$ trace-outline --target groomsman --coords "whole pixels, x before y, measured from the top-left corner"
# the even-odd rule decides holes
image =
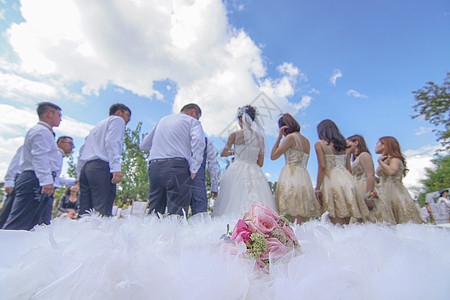
[[[43,102],[38,104],[37,112],[39,117],[39,122],[27,132],[23,146],[23,150],[19,165],[19,174],[17,178],[15,188],[16,194],[11,211],[3,227],[5,229],[30,230],[37,224],[49,224],[53,202],[54,183],[54,179],[58,170],[58,158],[59,154],[57,148],[54,138],[53,127],[58,127],[61,121],[61,108],[53,103],[47,102]]]
[[[2,228],[5,223],[10,212],[12,207],[15,194],[15,183],[16,179],[19,174],[19,164],[22,153],[23,146],[21,146],[17,149],[16,153],[10,163],[5,176],[5,184],[4,186],[7,196],[2,209],[0,212],[0,228]]]
[[[66,156],[70,154],[75,147],[73,142],[73,138],[68,136],[62,136],[57,139],[57,144],[59,155],[58,165],[59,169],[56,175],[57,175],[55,179],[55,188],[59,188],[63,186],[75,186],[76,184],[76,180],[74,179],[67,179],[60,177],[62,171],[63,165],[63,160]]]
[[[202,127],[199,119],[201,116],[201,108],[197,105],[192,103],[184,106],[179,114],[175,114],[164,117],[158,123],[146,137],[141,141],[140,148],[143,151],[150,151],[149,160],[149,212],[165,213],[166,207],[169,214],[174,214],[183,215],[183,210],[187,214],[191,198],[191,188],[192,180],[198,171],[203,159],[203,153],[205,145],[205,139]]]
[[[121,165],[121,158],[124,136],[125,126],[130,121],[131,115],[131,110],[123,104],[118,103],[111,106],[109,110],[110,116],[96,125],[91,131],[81,148],[77,168],[77,173],[80,185],[80,215],[92,209],[105,216],[111,216],[113,203],[116,196],[116,184],[122,180]]]
[[[213,144],[209,139],[205,138],[206,145],[203,156],[203,160],[201,165],[194,179],[193,179],[191,203],[190,203],[192,215],[199,213],[205,212],[207,211],[208,203],[206,185],[206,164],[208,164],[208,170],[210,175],[211,191],[211,195],[213,199],[217,197],[218,193],[218,166]]]

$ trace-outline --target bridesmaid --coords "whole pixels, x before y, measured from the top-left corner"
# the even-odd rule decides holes
[[[281,172],[276,188],[276,192],[275,196],[278,208],[280,213],[288,213],[291,217],[291,222],[297,221],[298,224],[305,222],[305,217],[320,216],[321,208],[319,202],[315,199],[312,183],[309,174],[306,169],[310,152],[310,144],[309,140],[300,134],[300,124],[288,113],[282,115],[278,121],[279,129],[279,134],[271,153],[271,159],[275,160],[284,154],[286,163]],[[280,144],[281,140],[284,136],[283,142]]]
[[[368,215],[364,221],[374,222],[372,223],[381,222],[385,222],[395,224],[395,221],[391,206],[385,204],[384,199],[380,197],[378,189],[375,186],[375,175],[374,164],[364,138],[360,135],[354,135],[347,138],[348,154],[351,155],[352,161],[351,170],[356,182],[356,189],[359,197],[364,199],[368,209]]]
[[[349,171],[350,167],[350,162],[347,158],[346,149],[346,141],[333,121],[326,119],[321,122],[317,127],[318,134],[320,139],[315,145],[319,168],[315,193],[318,200],[322,205],[322,212],[328,211],[330,219],[333,224],[348,224],[351,217],[361,219],[367,216],[361,213],[360,205],[365,206],[364,202],[358,204],[357,194],[354,179]]]
[[[402,182],[402,178],[406,175],[406,160],[401,152],[399,142],[393,137],[387,136],[379,139],[374,150],[378,154],[383,154],[378,158],[379,166],[376,172],[380,179],[380,191],[382,195],[391,206],[394,214],[395,220],[397,224],[411,222],[420,224],[422,221],[419,212],[416,207],[412,198]]]

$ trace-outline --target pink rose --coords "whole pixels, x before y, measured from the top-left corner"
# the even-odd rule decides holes
[[[239,219],[235,227],[231,236],[231,240],[233,240],[238,243],[243,242],[251,242],[250,236],[252,232],[247,226],[246,222],[241,219]]]
[[[260,214],[253,217],[252,218],[250,223],[249,224],[249,229],[265,235],[271,232],[271,231],[279,226],[276,220],[270,216],[264,214]]]
[[[246,213],[244,217],[244,220],[246,216],[250,219],[255,216],[259,215],[260,214],[264,214],[270,216],[275,220],[278,222],[280,218],[280,217],[277,212],[276,212],[269,207],[260,203],[252,203],[250,207],[249,213]]]
[[[285,224],[285,225],[281,227],[281,228],[283,232],[288,238],[294,242],[297,242],[298,240],[295,234],[292,229],[289,225]]]
[[[264,260],[269,258],[269,255],[272,260],[276,260],[281,258],[286,255],[289,251],[288,248],[283,245],[278,239],[274,238],[267,238],[268,246],[268,250],[261,254],[260,259]]]

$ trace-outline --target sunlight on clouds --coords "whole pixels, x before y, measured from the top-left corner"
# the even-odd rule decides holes
[[[417,190],[424,186],[420,181],[426,178],[426,168],[433,168],[434,164],[432,162],[434,155],[439,147],[440,146],[434,145],[429,145],[416,149],[410,149],[403,152],[406,158],[407,163],[407,167],[409,171],[403,180],[404,185],[412,192],[416,193]]]
[[[309,105],[311,98],[291,102],[287,99],[295,94],[297,81],[307,81],[307,77],[294,64],[285,62],[277,67],[279,78],[268,78],[260,47],[242,30],[236,29],[229,24],[225,5],[221,0],[133,1],[119,0],[112,2],[106,1],[42,0],[23,0],[21,10],[24,22],[12,25],[7,31],[12,48],[20,58],[19,66],[21,72],[30,72],[36,77],[44,75],[53,78],[59,93],[68,93],[63,88],[75,82],[82,82],[81,90],[84,95],[98,95],[100,89],[113,85],[130,91],[140,96],[164,100],[162,94],[153,88],[155,82],[169,79],[178,86],[172,110],[178,112],[181,106],[189,102],[198,102],[204,111],[202,119],[207,134],[219,134],[234,118],[237,107],[249,103],[263,90],[282,110],[293,114]],[[80,132],[85,132],[86,128],[81,125]],[[60,130],[66,128],[63,121]]]
[[[343,76],[340,70],[336,69],[333,72],[333,74],[330,79],[330,81],[332,84],[332,85],[336,86],[336,83],[337,79],[343,77]]]

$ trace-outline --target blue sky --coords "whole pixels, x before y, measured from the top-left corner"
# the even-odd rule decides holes
[[[107,116],[108,107],[118,101],[126,104],[134,111],[129,127],[134,128],[140,120],[146,133],[160,118],[175,111],[187,102],[198,102],[203,110],[202,124],[218,149],[222,148],[223,131],[234,119],[237,107],[251,102],[262,92],[283,112],[291,112],[302,125],[302,133],[314,144],[317,140],[316,126],[321,120],[329,118],[335,121],[345,137],[357,133],[364,135],[372,151],[380,136],[391,135],[397,137],[408,160],[409,173],[404,182],[409,188],[418,187],[425,167],[431,166],[430,160],[438,145],[429,123],[421,119],[412,120],[414,100],[412,92],[424,86],[427,81],[442,82],[450,67],[450,2],[442,0],[424,1],[338,1],[330,0],[304,1],[232,0],[223,2],[214,0],[194,1],[111,1],[34,0],[12,1],[0,0],[0,107],[5,111],[0,126],[0,178],[4,176],[8,164],[25,133],[38,120],[33,111],[37,102],[46,100],[55,102],[63,108],[63,122],[56,133],[73,135],[78,149],[92,126]],[[263,170],[271,181],[276,181],[284,162],[283,157],[272,163],[267,156]],[[275,140],[277,115],[265,121],[268,153]],[[317,175],[316,157],[313,148],[308,168],[314,183]]]

